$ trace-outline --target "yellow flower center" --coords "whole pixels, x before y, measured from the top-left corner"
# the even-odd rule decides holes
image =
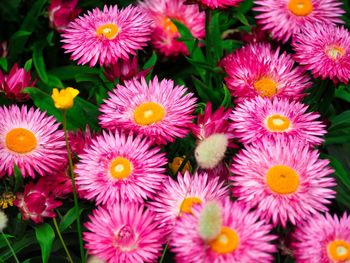
[[[220,234],[213,240],[209,243],[210,246],[212,250],[216,252],[216,253],[223,254],[229,253],[233,251],[237,248],[239,243],[239,239],[238,235],[235,230],[225,226],[224,225],[221,229]]]
[[[30,152],[36,148],[37,144],[37,140],[33,132],[23,128],[15,128],[13,129],[7,133],[5,141],[6,143],[7,148],[14,152],[19,153],[26,153]]]
[[[267,172],[266,176],[266,180],[267,184],[271,190],[272,191],[279,194],[287,194],[294,193],[297,189],[299,185],[299,176],[295,170],[290,167],[282,165],[275,165],[277,166],[272,166]]]
[[[339,262],[340,261],[350,260],[350,243],[346,241],[342,240],[335,240],[331,242],[330,242],[327,247],[328,256],[331,260]]]
[[[184,199],[180,206],[180,211],[183,212],[188,213],[192,213],[191,208],[192,206],[196,204],[200,204],[202,203],[201,199],[200,199],[196,197],[188,197]]]
[[[112,40],[118,35],[119,29],[117,25],[110,23],[108,24],[104,24],[100,26],[96,29],[96,33],[100,38],[104,37],[110,40]]]
[[[294,15],[299,16],[306,16],[310,14],[313,10],[312,0],[290,0],[288,4],[288,8]]]
[[[11,192],[6,192],[2,194],[0,198],[0,208],[5,209],[9,207],[7,206],[13,206],[13,202],[16,198],[16,196]]]
[[[166,32],[174,34],[178,33],[178,30],[176,26],[171,20],[170,18],[166,17],[165,17],[162,22],[163,26],[163,28]]]
[[[123,157],[117,157],[111,161],[109,170],[111,175],[114,179],[120,179],[118,180],[124,179],[130,176],[132,172],[133,168],[132,163],[127,159]]]
[[[273,96],[277,93],[277,84],[273,79],[264,77],[254,83],[253,85],[255,89],[259,94],[260,96],[265,97],[269,97],[269,98]]]
[[[134,119],[137,124],[142,125],[148,125],[156,123],[164,119],[166,113],[165,110],[160,104],[152,102],[145,102],[147,103],[143,103],[137,107],[134,111]]]
[[[56,108],[65,110],[69,109],[73,106],[74,102],[74,98],[79,94],[79,91],[78,90],[71,87],[67,87],[67,88],[59,90],[56,88],[53,89],[53,92],[51,96],[54,102],[54,104]]]
[[[291,125],[290,120],[287,118],[278,114],[277,114],[269,116],[266,120],[266,126],[269,131],[274,132],[283,132],[289,129]]]
[[[177,174],[176,173],[182,164],[184,160],[184,158],[180,157],[175,157],[172,162],[169,166],[173,174]],[[188,160],[180,172],[183,174],[187,171],[189,171],[190,172],[192,167],[189,161]]]
[[[336,60],[342,57],[345,53],[344,49],[342,47],[338,46],[335,46],[334,45],[326,47],[326,51],[325,51],[327,56],[332,59],[335,60]]]

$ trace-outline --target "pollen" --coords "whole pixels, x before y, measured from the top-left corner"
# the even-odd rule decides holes
[[[299,16],[306,16],[310,14],[313,10],[312,0],[290,0],[288,4],[288,8],[294,15]]]
[[[280,165],[275,165],[270,168],[267,172],[266,177],[266,182],[270,189],[272,191],[278,194],[289,194],[294,193],[298,189],[299,183],[299,176],[296,171],[292,168],[288,166]]]
[[[15,128],[8,132],[5,140],[7,148],[12,151],[21,154],[27,153],[33,151],[37,146],[37,140],[33,132],[23,128]]]
[[[153,124],[163,120],[166,114],[164,107],[157,103],[153,102],[145,102],[147,103],[143,103],[137,107],[134,111],[134,119],[137,124],[144,126]]]
[[[255,89],[260,96],[265,97],[271,98],[273,96],[277,93],[277,84],[273,79],[264,77],[254,83],[253,85]]]
[[[119,29],[117,25],[109,23],[110,24],[104,24],[100,26],[96,29],[96,34],[101,38],[105,37],[106,38],[109,40],[113,40],[118,35]]]

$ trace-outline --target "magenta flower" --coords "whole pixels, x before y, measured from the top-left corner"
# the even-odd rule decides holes
[[[102,11],[96,8],[84,15],[77,18],[69,24],[62,35],[63,48],[65,49],[65,53],[71,53],[72,60],[77,60],[77,64],[89,64],[92,68],[98,61],[100,66],[105,66],[116,63],[119,59],[128,60],[130,55],[136,55],[136,51],[147,45],[150,38],[151,30],[151,21],[147,15],[139,8],[130,5],[124,9],[118,10],[117,6],[104,7]]]
[[[14,64],[9,73],[10,74],[4,75],[0,70],[0,91],[1,93],[1,89],[9,99],[13,99],[19,101],[23,101],[29,99],[29,95],[27,94],[22,93],[22,90],[27,87],[31,87],[35,86],[36,82],[36,80],[31,80],[31,76],[30,72],[26,72],[24,68],[18,68],[18,64]]]
[[[348,83],[350,78],[350,34],[348,30],[343,27],[339,27],[329,24],[309,24],[299,33],[294,36],[292,44],[296,53],[294,57],[296,61],[303,65],[306,69],[311,71],[315,78],[320,77],[323,79],[330,78],[335,83],[339,82]]]
[[[59,201],[54,200],[49,191],[45,186],[44,182],[40,180],[35,186],[31,181],[26,185],[23,193],[17,193],[14,205],[18,207],[21,212],[23,220],[28,220],[30,219],[37,223],[43,222],[44,218],[47,217],[51,218],[56,217],[56,213],[53,210],[63,204]]]
[[[244,1],[242,0],[198,0],[198,2],[205,6],[210,8],[212,9],[223,8],[235,6],[238,6],[240,2]]]
[[[341,8],[342,2],[337,0],[255,0],[256,7],[252,10],[260,12],[256,17],[258,24],[262,25],[263,29],[271,33],[272,37],[285,43],[296,33],[298,33],[303,26],[308,23],[324,22],[331,23],[345,23],[341,20],[341,16],[346,12]]]
[[[59,32],[63,32],[63,31],[71,21],[77,17],[82,10],[76,7],[78,0],[68,0],[70,1],[62,0],[52,0],[50,1],[50,5],[48,8],[48,12],[50,24],[50,27],[53,28]]]
[[[160,255],[162,248],[163,230],[158,227],[158,223],[155,219],[155,213],[147,209],[142,205],[133,203],[121,202],[112,206],[104,207],[98,207],[89,217],[90,221],[84,224],[89,232],[84,232],[84,238],[89,254],[95,255],[109,263],[155,262]]]
[[[314,214],[318,211],[323,212],[328,210],[327,206],[335,196],[335,192],[332,188],[336,185],[334,178],[329,176],[334,172],[328,165],[329,161],[326,159],[319,159],[319,152],[315,150],[310,149],[309,145],[301,141],[270,140],[262,139],[252,145],[248,145],[235,156],[231,171],[234,174],[231,178],[233,185],[233,195],[250,207],[256,209],[262,219],[268,221],[272,220],[274,226],[281,224],[284,228],[289,220],[294,225],[304,220],[309,216]]]

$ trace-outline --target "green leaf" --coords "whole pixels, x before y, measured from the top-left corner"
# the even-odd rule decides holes
[[[68,66],[58,67],[48,71],[48,74],[50,74],[54,75],[60,79],[62,81],[70,80],[74,80],[78,74],[87,73],[94,74],[92,73],[99,74],[100,70],[100,69],[95,68],[91,68],[87,66],[80,66],[70,65]]]
[[[0,60],[0,67],[1,67],[3,71],[7,72],[8,68],[8,63],[6,58],[1,57]]]
[[[23,30],[20,30],[16,32],[11,36],[11,41],[13,41],[18,38],[29,36],[33,33],[32,32]]]
[[[236,15],[237,18],[243,25],[250,26],[250,25],[247,19],[244,14],[238,11]]]
[[[72,207],[65,215],[61,220],[60,225],[59,223],[59,228],[61,232],[65,231],[77,218],[77,216],[76,207]],[[79,208],[79,216],[82,213],[83,209],[84,208]]]
[[[43,225],[36,227],[35,226],[35,230],[36,238],[39,244],[41,249],[42,259],[43,263],[47,263],[51,252],[52,246],[55,236],[54,230],[52,228],[49,224],[45,223]]]
[[[23,176],[17,165],[15,163],[14,167],[15,181],[14,192],[18,192],[23,185]]]
[[[149,68],[154,67],[158,59],[158,57],[156,53],[157,52],[153,52],[151,57],[147,60],[143,67],[143,70],[145,70]]]
[[[30,60],[27,60],[24,66],[25,71],[28,72],[31,70],[32,64],[32,59],[28,59]]]
[[[330,160],[331,167],[332,166],[335,170],[335,174],[337,179],[341,181],[344,185],[350,192],[350,179],[349,175],[345,169],[340,161],[339,161],[334,157],[330,155],[323,154],[322,156]]]
[[[229,108],[231,106],[232,102],[232,98],[230,93],[226,86],[227,85],[223,85],[224,93],[224,98],[221,104],[225,109]]]
[[[338,115],[331,118],[330,119],[332,126],[331,124],[331,128],[333,128],[341,124],[348,122],[350,122],[350,110],[348,110],[343,112]]]
[[[335,93],[335,97],[343,100],[350,103],[350,88],[349,86],[341,85],[336,89]]]
[[[33,51],[33,62],[36,70],[40,78],[44,83],[48,83],[48,77],[46,71],[45,64],[43,56],[43,48],[41,44],[40,43],[36,45],[35,44]]]

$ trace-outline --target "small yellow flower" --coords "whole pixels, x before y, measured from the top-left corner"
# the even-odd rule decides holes
[[[174,175],[177,172],[181,165],[184,160],[184,158],[180,157],[175,157],[172,162],[173,163],[169,163],[169,167],[173,173]],[[188,160],[187,162],[183,168],[180,172],[183,174],[187,171],[191,172],[192,168],[190,163]]]
[[[0,197],[0,208],[5,209],[9,206],[13,206],[13,202],[16,198],[16,196],[11,192],[7,192],[3,193]]]
[[[52,98],[54,102],[56,108],[65,110],[69,109],[73,106],[74,102],[74,98],[79,94],[79,91],[78,90],[71,87],[67,87],[66,89],[59,90],[56,88],[53,89]]]

